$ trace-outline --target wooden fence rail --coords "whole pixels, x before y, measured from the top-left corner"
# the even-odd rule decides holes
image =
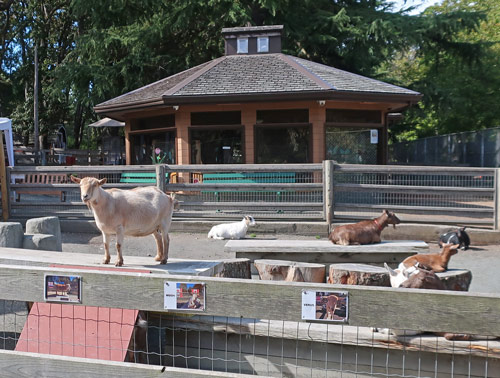
[[[266,356],[266,351],[253,349],[248,360],[242,357],[242,340],[266,339],[271,346],[270,338],[278,341],[278,352],[284,343],[296,347],[289,363],[312,365],[312,359],[297,358],[302,341],[313,351],[313,344],[321,349],[326,362],[319,362],[320,368],[334,363],[338,355],[344,353],[347,362],[349,348],[356,348],[356,358],[366,352],[373,357],[374,347],[389,355],[389,351],[408,353],[408,375],[412,356],[419,355],[424,361],[429,357],[448,359],[452,356],[457,376],[468,369],[460,363],[474,360],[474,369],[485,367],[498,368],[499,350],[498,341],[484,339],[473,344],[439,343],[454,349],[438,351],[436,338],[425,339],[403,346],[399,343],[389,344],[389,337],[379,336],[376,341],[364,327],[373,327],[452,332],[488,336],[499,336],[500,295],[459,292],[360,286],[250,280],[134,272],[113,271],[0,264],[0,300],[44,302],[44,285],[46,276],[81,276],[81,305],[89,307],[108,307],[151,311],[150,322],[156,315],[162,319],[169,343],[164,355],[196,360],[202,355],[200,351],[208,345],[208,349],[203,366],[190,364],[188,369],[164,367],[165,362],[156,366],[19,352],[0,351],[0,369],[5,377],[32,376],[61,377],[71,371],[71,376],[142,376],[146,377],[229,376],[247,377],[238,373],[238,361],[250,361]],[[348,320],[345,326],[319,320],[311,321],[302,319],[302,291],[347,293],[348,299],[347,312]],[[205,283],[205,311],[164,310],[164,287],[166,282]],[[214,369],[213,360],[219,355],[222,362],[235,350],[231,374],[197,369]],[[378,365],[355,364],[355,368],[376,369]],[[240,343],[232,349],[228,346],[228,338]],[[222,343],[214,349],[214,340],[221,336]],[[214,368],[224,371],[224,364]],[[333,375],[343,370],[331,370]],[[332,352],[325,356],[326,347]],[[435,375],[439,377],[436,363],[435,371]],[[189,366],[182,363],[173,366]],[[482,376],[499,377],[495,374]],[[267,358],[272,359],[267,349]],[[342,368],[350,369],[346,363]],[[170,332],[177,333],[170,338]],[[256,374],[265,372],[262,368]]]
[[[496,336],[500,336],[500,323],[497,318],[500,311],[500,295],[460,292],[356,286],[217,278],[105,271],[95,271],[46,267],[9,265],[1,264],[0,269],[0,299],[37,302],[44,302],[44,275],[82,276],[82,305],[90,306],[135,309],[158,312],[170,312],[164,309],[164,281],[183,282],[204,282],[206,286],[206,309],[202,315],[252,318],[302,322],[302,291],[336,291],[349,292],[348,324],[354,326],[369,326],[432,331],[442,331]]]
[[[10,204],[12,213],[21,218],[24,211],[32,217],[38,214],[63,216],[79,214],[84,217],[89,216],[79,198],[77,185],[69,182],[58,184],[39,184],[23,183],[21,178],[29,174],[75,174],[81,177],[87,175],[108,179],[107,187],[128,188],[143,185],[156,185],[163,190],[177,192],[181,201],[181,211],[175,213],[175,217],[239,218],[246,213],[265,219],[310,220],[331,222],[370,218],[378,215],[383,208],[393,209],[404,222],[468,225],[476,225],[498,229],[499,223],[497,170],[489,168],[427,167],[385,166],[336,164],[327,160],[322,164],[297,164],[275,165],[271,164],[225,165],[174,165],[110,166],[9,167],[8,173],[11,192],[28,189],[44,191],[51,188],[68,192],[66,203],[58,202],[53,198],[31,197]],[[134,172],[150,174],[153,179],[150,183],[120,179]],[[226,179],[231,172],[236,173],[235,177],[272,177],[272,180]],[[218,176],[218,180],[203,179],[210,176]]]

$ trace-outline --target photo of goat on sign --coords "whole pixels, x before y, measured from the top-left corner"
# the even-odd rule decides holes
[[[325,320],[338,321],[343,322],[347,320],[347,293],[329,292],[316,292],[316,320]]]

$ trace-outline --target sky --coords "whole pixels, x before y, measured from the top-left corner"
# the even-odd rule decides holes
[[[406,4],[404,0],[393,0],[393,1],[395,5],[395,10],[398,10],[402,8],[402,7],[406,8],[410,6],[417,6],[417,9],[409,13],[412,14],[418,14],[425,10],[428,7],[436,4],[441,3],[441,0],[406,0]]]

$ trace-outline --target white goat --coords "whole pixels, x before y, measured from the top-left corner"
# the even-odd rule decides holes
[[[398,269],[392,270],[385,262],[384,265],[390,276],[391,287],[396,288],[400,287],[403,283],[409,279],[411,275],[418,273],[418,263],[414,266],[407,268],[403,265],[399,265]]]
[[[208,234],[208,238],[219,239],[219,240],[226,239],[240,239],[245,237],[248,227],[256,225],[256,222],[252,216],[245,216],[240,222],[228,223],[216,225],[212,227]]]
[[[403,283],[407,281],[411,276],[416,274],[420,271],[417,267],[418,264],[409,268],[400,265],[397,270],[391,269],[385,262],[384,265],[389,274],[391,285],[391,287],[396,288],[400,287]],[[372,332],[379,332],[385,334],[392,334],[396,336],[413,336],[422,333],[417,331],[395,329],[383,328],[372,328]]]
[[[100,180],[90,177],[78,178],[71,176],[71,180],[80,185],[81,199],[93,212],[97,227],[102,231],[105,253],[103,264],[108,264],[110,260],[109,247],[110,235],[115,234],[116,238],[117,258],[115,266],[123,266],[122,248],[124,235],[134,236],[138,237],[153,234],[157,245],[157,253],[155,260],[165,265],[168,259],[169,239],[168,232],[171,224],[173,211],[177,204],[174,196],[167,195],[155,187],[140,187],[129,190],[122,190],[113,188],[104,190],[101,186],[106,183],[106,177]]]

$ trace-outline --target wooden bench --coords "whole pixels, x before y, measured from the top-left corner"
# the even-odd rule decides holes
[[[234,253],[236,258],[247,258],[253,261],[260,259],[270,259],[329,264],[336,263],[371,263],[380,265],[385,262],[393,266],[398,264],[407,257],[419,253],[425,253],[429,251],[429,247],[424,241],[386,241],[376,244],[343,246],[333,244],[329,241],[315,240],[244,240],[231,240],[226,243],[224,249],[225,253]]]
[[[143,184],[156,184],[156,172],[125,172],[121,174],[120,183]],[[167,183],[171,182],[172,183],[176,182],[177,173],[172,173],[166,172],[166,181]]]
[[[270,183],[296,183],[295,172],[225,172],[223,173],[207,173],[203,174],[202,182],[206,184],[238,184],[253,183],[257,184]],[[225,193],[243,193],[243,191],[225,190],[219,190],[217,191],[203,191],[206,193],[214,193],[216,202],[221,201],[221,196]],[[282,191],[271,191],[267,190],[263,192],[259,191],[259,193],[274,193],[278,202],[281,201],[281,197]]]
[[[17,180],[16,184],[31,184],[36,185],[41,184],[45,185],[62,184],[67,183],[68,181],[67,175],[63,173],[26,173],[23,179]],[[15,188],[16,196],[17,194],[16,202],[20,202],[21,194],[42,195],[58,195],[63,203],[66,199],[66,191],[61,189],[46,187],[48,188],[42,188],[38,187],[33,188],[25,187]]]

